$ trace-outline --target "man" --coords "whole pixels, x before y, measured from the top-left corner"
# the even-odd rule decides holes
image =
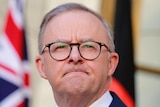
[[[101,16],[89,9],[79,4],[71,3],[61,5],[47,13],[42,22],[39,35],[39,51],[40,55],[36,57],[35,61],[39,72],[42,77],[48,80],[51,85],[54,95],[57,107],[127,107],[121,101],[114,93],[109,91],[109,87],[111,82],[111,78],[116,68],[119,59],[118,54],[114,52],[114,46],[112,34],[107,24],[101,17]]]

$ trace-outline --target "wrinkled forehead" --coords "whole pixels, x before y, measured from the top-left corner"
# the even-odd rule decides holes
[[[68,35],[70,35],[74,34],[75,36],[77,32],[79,36],[80,34],[81,36],[83,32],[84,36],[86,36],[88,33],[88,37],[90,35],[94,35],[99,34],[99,36],[102,35],[107,35],[106,30],[101,21],[94,15],[88,12],[84,11],[76,10],[72,10],[74,11],[70,11],[64,12],[52,18],[48,23],[46,27],[45,35],[49,34],[50,33],[56,34],[58,36],[62,34],[63,33],[67,33],[65,34],[72,33]]]
[[[93,14],[86,11],[78,10],[74,10],[70,11],[67,11],[57,15],[58,16],[53,17],[50,21],[52,20],[61,22],[65,21],[65,23],[69,22],[70,20],[70,23],[77,22],[75,21],[79,22],[80,21],[85,22],[89,24],[99,24],[103,26],[102,22],[94,15]]]
[[[76,17],[78,20],[82,20],[86,21],[86,19],[89,23],[89,21],[93,21],[94,24],[94,21],[99,22],[99,25],[100,23],[103,27],[103,23],[99,17],[92,13],[88,11],[76,9],[72,10],[65,11],[55,15],[56,16],[51,17],[49,21],[48,20],[48,24],[51,20],[59,19],[57,20],[64,19],[69,19],[67,20],[72,19],[74,21]]]
[[[43,44],[42,42],[44,39],[44,32],[46,31],[46,27],[52,22],[54,22],[55,24],[52,25],[59,26],[56,23],[61,22],[61,24],[58,24],[61,26],[63,26],[64,23],[69,23],[69,21],[71,22],[75,21],[73,22],[79,22],[80,20],[85,23],[92,24],[91,28],[92,27],[93,29],[93,26],[97,26],[97,28],[97,30],[102,31],[103,31],[107,32],[106,34],[108,39],[108,27],[109,28],[106,22],[99,16],[98,16],[95,14],[89,11],[77,9],[72,9],[74,10],[69,10],[58,13],[50,16],[50,18],[48,18],[48,22],[46,23],[45,21],[45,26],[42,26],[44,27],[40,30],[42,31],[41,34],[42,34],[39,39],[39,48],[40,50]],[[98,27],[99,26],[101,26],[101,28]],[[96,22],[98,23],[95,23]]]

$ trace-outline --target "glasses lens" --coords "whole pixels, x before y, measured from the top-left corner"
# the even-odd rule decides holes
[[[55,42],[57,43],[53,43],[50,47],[50,53],[51,57],[52,57],[57,60],[63,60],[67,58],[70,52],[70,45],[68,43],[62,42]]]
[[[81,56],[85,58],[85,59],[89,59],[89,60],[97,58],[100,52],[100,45],[98,43],[94,42],[85,42],[81,44],[79,48]]]
[[[99,43],[91,41],[87,42],[84,42],[79,45],[78,43],[69,44],[64,42],[56,42],[50,45],[49,50],[50,55],[53,59],[57,60],[61,61],[59,60],[64,60],[69,57],[69,55],[71,51],[71,46],[74,45],[78,45],[79,50],[81,57],[85,58],[83,59],[91,60],[95,59],[99,56],[101,49],[101,47]]]

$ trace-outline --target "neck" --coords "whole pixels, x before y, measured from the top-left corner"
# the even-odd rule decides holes
[[[89,106],[91,102],[91,98],[92,100],[94,96],[89,95],[91,94],[86,95],[88,94],[78,94],[76,95],[72,94],[68,94],[64,93],[66,94],[61,95],[63,94],[59,95],[56,95],[55,93],[55,99],[58,105],[58,107],[87,107],[88,104]]]

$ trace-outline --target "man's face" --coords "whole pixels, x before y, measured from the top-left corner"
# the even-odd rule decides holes
[[[100,54],[98,58],[94,60],[89,61],[82,58],[79,53],[78,50],[77,46],[73,46],[69,58],[63,61],[57,61],[51,58],[48,48],[45,48],[43,55],[37,57],[36,61],[37,67],[38,68],[41,75],[41,76],[49,81],[55,94],[62,94],[66,93],[75,95],[80,93],[86,95],[90,93],[100,93],[108,83],[107,84],[108,78],[109,75],[110,77],[113,73],[117,64],[118,56],[115,56],[118,54],[111,53],[110,56],[107,50],[104,46],[103,46]],[[69,11],[71,12],[66,12],[59,15],[53,18],[48,24],[46,28],[46,30],[43,36],[43,40],[42,45],[43,46],[46,44],[59,41],[63,41],[71,43],[80,43],[87,40],[93,40],[99,42],[105,43],[107,45],[107,35],[106,31],[104,27],[97,17],[87,12],[81,11]],[[115,63],[115,65],[113,64],[111,63]]]

